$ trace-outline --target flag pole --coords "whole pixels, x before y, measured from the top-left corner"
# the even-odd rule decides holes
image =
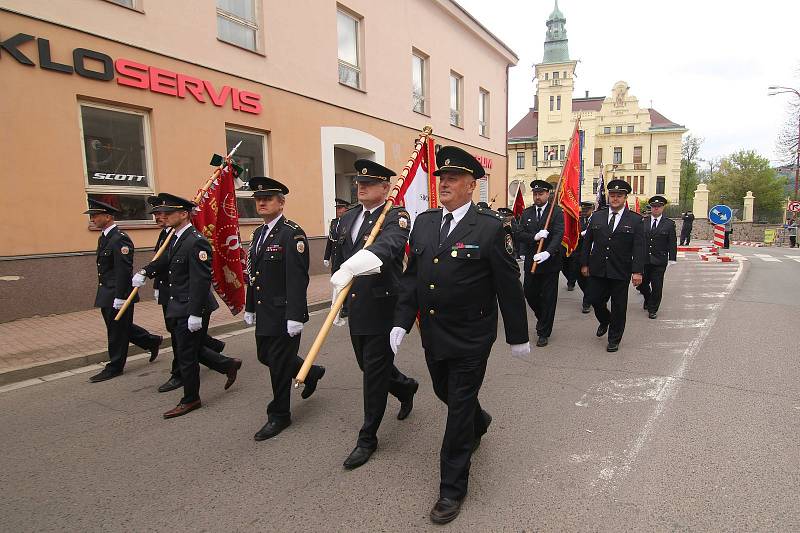
[[[232,149],[228,155],[224,157],[223,161],[214,171],[200,189],[194,198],[193,203],[197,204],[219,176],[224,167],[230,163],[232,157],[243,141],[239,141],[236,146]],[[139,287],[134,287],[123,305],[119,310],[114,319],[115,321],[119,321],[133,301],[138,292]],[[160,258],[166,251],[171,238],[175,232],[175,228],[171,228],[162,244],[156,252],[151,262]]]
[[[567,151],[567,158],[562,169],[553,197],[553,205],[549,210],[543,229],[547,230],[550,225],[552,214],[554,210],[556,200],[560,191],[567,166],[567,162],[569,162],[569,157],[575,136],[575,134],[579,127],[580,123],[580,115],[576,121],[575,127],[571,135],[571,136]],[[537,249],[537,253],[541,253],[543,248],[545,239],[540,239]],[[538,264],[534,260],[530,272],[535,273]]]
[[[352,279],[339,293],[333,302],[331,308],[304,361],[294,380],[295,389],[304,382],[332,326],[334,321],[342,306],[353,283]],[[427,147],[427,140],[432,132],[432,127],[427,124],[423,129],[416,141],[414,150],[408,160],[387,199],[383,209],[372,229],[363,247],[363,249],[373,243],[381,229],[386,216],[393,206],[396,198],[414,162],[422,149]]]

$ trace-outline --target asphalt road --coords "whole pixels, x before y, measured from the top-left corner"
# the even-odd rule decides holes
[[[122,377],[100,384],[87,384],[88,373],[0,394],[0,531],[152,531],[401,531],[445,529],[455,531],[800,530],[800,449],[800,395],[797,336],[800,325],[800,250],[733,249],[743,257],[731,264],[698,262],[691,253],[667,271],[665,298],[657,320],[648,320],[637,292],[631,292],[626,332],[619,353],[607,354],[604,339],[595,338],[596,320],[579,312],[580,291],[560,291],[556,327],[549,347],[535,350],[529,362],[511,358],[501,334],[490,361],[480,401],[495,419],[473,460],[470,491],[458,521],[439,529],[426,518],[438,492],[438,456],[446,411],[433,394],[416,332],[406,338],[397,365],[422,383],[413,414],[403,422],[394,419],[399,403],[391,398],[379,436],[379,449],[366,466],[348,473],[340,465],[353,447],[361,419],[361,379],[345,329],[335,328],[319,359],[329,369],[316,394],[307,401],[293,395],[293,426],[275,439],[258,443],[251,438],[264,422],[270,391],[267,369],[256,361],[252,330],[229,336],[227,353],[246,360],[238,382],[225,393],[223,376],[201,371],[203,408],[183,418],[164,421],[160,415],[179,400],[179,391],[159,395],[154,389],[166,379],[171,352],[153,364],[132,360]],[[304,354],[325,316],[318,313],[307,326],[302,345]],[[771,262],[753,254],[761,253],[780,260]]]

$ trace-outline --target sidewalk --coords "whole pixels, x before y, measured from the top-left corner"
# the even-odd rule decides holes
[[[82,311],[50,316],[28,318],[0,324],[0,386],[10,383],[64,371],[107,360],[107,344],[106,331],[98,308]],[[134,322],[153,333],[164,336],[163,348],[170,346],[170,339],[165,327],[161,307],[151,300],[136,304],[134,312]],[[311,310],[330,306],[331,293],[328,273],[311,277],[308,290],[308,301]],[[243,321],[243,312],[234,317],[220,300],[220,309],[212,314],[209,331],[218,333],[246,327]],[[137,347],[130,345],[129,356],[143,351]]]

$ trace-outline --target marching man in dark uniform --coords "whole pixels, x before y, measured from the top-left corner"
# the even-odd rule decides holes
[[[245,321],[248,325],[256,324],[255,333],[258,360],[269,368],[273,397],[267,408],[267,422],[254,436],[255,441],[262,441],[276,436],[291,425],[290,402],[292,380],[304,362],[298,355],[302,329],[309,318],[307,304],[307,289],[309,281],[309,253],[306,235],[301,227],[283,216],[285,198],[289,191],[288,187],[274,179],[266,177],[252,177],[248,183],[254,194],[257,212],[264,222],[253,234],[249,255],[249,282],[247,290]],[[309,372],[301,397],[306,400],[315,390],[318,382],[325,373],[325,367],[314,365]]]
[[[627,195],[631,192],[631,186],[623,180],[615,179],[608,182],[609,207],[595,211],[592,215],[584,238],[581,263],[581,274],[588,277],[587,294],[599,323],[596,335],[601,337],[608,333],[607,352],[617,352],[624,332],[627,311],[628,283],[638,286],[641,282],[644,263],[644,239],[641,215],[629,210],[626,206]],[[610,298],[611,310],[606,307]]]
[[[534,204],[523,211],[517,236],[526,251],[524,265],[524,291],[526,300],[537,318],[536,328],[538,337],[536,345],[540,347],[546,346],[551,335],[556,310],[558,291],[558,280],[563,258],[562,243],[564,232],[564,222],[562,209],[550,201],[551,184],[543,180],[533,180],[530,184],[533,195]],[[544,229],[548,214],[552,208],[553,213],[550,222],[549,229]],[[537,253],[539,242],[544,238],[544,245],[541,252]],[[533,263],[537,263],[536,272],[530,273]]]
[[[153,278],[154,295],[157,302],[161,305],[166,327],[172,339],[172,347],[176,346],[176,340],[172,326],[172,321],[167,316],[168,306],[170,299],[170,287],[168,279],[168,251],[159,260],[152,262],[133,276],[132,283],[136,288],[145,285],[147,276]],[[223,389],[228,390],[236,380],[238,372],[242,364],[241,360],[236,358],[229,358],[221,354],[225,346],[224,342],[206,335],[203,348],[200,352],[198,358],[200,363],[217,372],[228,376]],[[151,211],[157,224],[162,227],[154,251],[158,251],[169,233],[170,228],[167,224],[167,213],[158,209],[166,204],[166,200],[159,195],[148,197],[148,202],[151,206]],[[167,392],[179,388],[183,385],[177,351],[173,350],[173,358],[170,379],[158,387],[158,392]]]
[[[366,463],[377,448],[377,431],[383,418],[389,393],[400,400],[401,406],[397,418],[403,421],[412,410],[414,396],[419,386],[416,380],[404,376],[394,365],[394,355],[389,343],[389,334],[393,324],[393,315],[397,302],[397,294],[411,219],[405,209],[396,206],[388,212],[377,238],[369,247],[364,248],[364,243],[381,214],[390,188],[390,178],[396,174],[389,169],[372,161],[360,159],[355,162],[358,197],[359,204],[343,215],[338,228],[335,260],[336,270],[330,280],[334,290],[334,298],[353,279],[348,297],[348,317],[351,341],[358,365],[363,374],[364,420],[356,446],[344,462],[345,469],[354,469]]]
[[[643,218],[643,228],[646,246],[643,277],[638,289],[644,297],[644,309],[648,311],[649,319],[655,319],[661,302],[665,271],[668,263],[673,264],[677,261],[677,248],[676,225],[672,219],[662,216],[667,199],[660,195],[655,195],[649,199],[648,203],[651,208],[651,215]]]
[[[501,216],[505,232],[512,237],[514,248],[514,257],[518,258],[519,244],[516,236],[519,228],[519,224],[513,215],[513,211],[509,208],[505,207],[501,207],[497,209],[497,213]]]
[[[682,226],[680,234],[680,246],[686,245],[687,247],[690,243],[693,224],[695,218],[694,214],[690,211],[683,213],[682,218]]]
[[[519,280],[519,268],[513,257],[513,242],[503,228],[501,218],[493,211],[476,206],[470,201],[478,179],[484,175],[484,169],[472,155],[457,147],[445,146],[440,149],[436,157],[440,180],[439,197],[443,208],[427,210],[417,216],[410,238],[410,256],[407,268],[402,277],[400,296],[390,337],[392,349],[396,352],[405,335],[413,326],[419,311],[421,339],[435,394],[448,408],[446,427],[440,454],[440,496],[429,515],[434,523],[447,523],[456,518],[467,492],[471,458],[492,420],[491,416],[481,408],[478,397],[492,346],[497,336],[498,302],[503,316],[506,340],[511,346],[511,355],[523,357],[530,352],[524,295]]]
[[[166,281],[169,292],[166,317],[170,322],[169,328],[175,343],[173,349],[178,359],[184,394],[177,406],[163,414],[163,418],[172,418],[184,415],[201,407],[200,395],[199,358],[205,342],[211,313],[219,307],[211,291],[212,259],[211,245],[191,224],[190,214],[195,204],[189,200],[167,193],[159,193],[164,203],[153,210],[166,213],[166,224],[175,230],[166,253],[139,272],[143,277],[152,272],[159,272],[166,267]],[[226,358],[232,366],[234,360]]]
[[[582,313],[587,314],[591,311],[591,305],[588,300],[586,285],[588,279],[580,274],[580,264],[585,236],[590,218],[594,209],[594,203],[585,201],[580,203],[581,210],[579,220],[581,230],[577,246],[570,257],[570,269],[574,269],[574,274],[570,274],[577,282],[583,294],[582,307]]]
[[[336,217],[330,221],[328,236],[324,253],[323,262],[325,266],[331,268],[331,274],[335,271],[336,265],[331,262],[336,255],[337,231],[342,216],[347,210],[350,204],[345,200],[336,197],[335,202],[335,207]]]
[[[150,352],[150,362],[154,361],[158,355],[162,337],[150,333],[133,323],[134,307],[132,303],[118,322],[114,319],[132,290],[131,279],[133,265],[134,247],[129,236],[121,231],[115,223],[115,215],[120,214],[120,210],[108,204],[88,198],[88,211],[92,225],[101,231],[97,250],[98,286],[94,306],[100,308],[107,329],[109,362],[101,372],[91,377],[90,382],[95,383],[111,379],[122,374],[126,363],[129,341]],[[132,302],[139,301],[138,296]]]

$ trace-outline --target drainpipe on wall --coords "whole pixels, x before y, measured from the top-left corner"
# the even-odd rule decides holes
[[[506,67],[505,90],[505,130],[504,130],[506,139],[504,149],[506,157],[505,170],[505,176],[506,184],[504,188],[505,202],[504,207],[508,207],[509,203],[508,192],[509,178],[508,165],[509,167],[508,156],[508,132],[509,116],[508,118],[509,106],[509,66],[507,63]]]

